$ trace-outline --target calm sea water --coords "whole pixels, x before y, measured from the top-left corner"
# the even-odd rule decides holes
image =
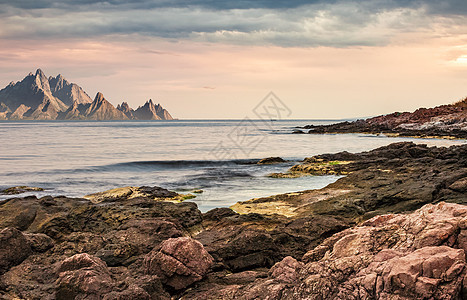
[[[215,207],[229,206],[238,201],[281,193],[320,188],[336,180],[337,176],[325,176],[290,179],[275,179],[267,177],[269,173],[286,171],[289,167],[306,157],[318,154],[342,151],[358,152],[372,149],[398,141],[411,141],[440,146],[467,143],[460,140],[449,141],[445,140],[398,138],[358,134],[334,135],[306,135],[290,134],[293,127],[311,124],[328,124],[333,122],[316,120],[282,120],[271,122],[244,120],[183,120],[185,121],[126,122],[0,122],[0,188],[21,185],[44,187],[46,191],[35,195],[63,195],[79,197],[91,193],[124,186],[156,185],[180,192],[189,192],[195,189],[203,189],[204,193],[193,199],[203,212]],[[255,165],[254,160],[271,156],[279,156],[291,162],[275,165]]]

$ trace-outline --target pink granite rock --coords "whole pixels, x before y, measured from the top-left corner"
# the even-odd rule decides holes
[[[197,241],[187,237],[181,237],[177,238],[171,238],[163,242],[160,247],[156,248],[147,255],[144,261],[146,274],[157,275],[162,279],[163,283],[177,290],[182,289],[203,278],[213,264],[213,259],[209,253],[205,250],[202,244]]]

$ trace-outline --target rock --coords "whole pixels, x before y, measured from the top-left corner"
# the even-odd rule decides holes
[[[334,234],[305,256],[309,259],[305,265],[290,257],[286,257],[269,271],[269,278],[260,279],[246,286],[234,290],[234,298],[246,298],[259,297],[271,299],[453,299],[463,298],[462,290],[467,272],[464,249],[455,249],[467,218],[467,207],[463,205],[443,203],[435,205],[427,205],[411,214],[386,216],[378,216],[356,227]],[[322,252],[321,257],[310,254]],[[455,228],[450,227],[442,224],[452,224]]]
[[[370,151],[354,154],[346,152],[319,155],[305,159],[301,165],[326,165],[330,168],[339,168],[348,174],[326,188],[266,197],[243,202],[235,206],[239,213],[227,208],[218,208],[202,214],[193,202],[174,203],[166,201],[156,201],[146,196],[129,197],[125,194],[96,203],[81,198],[53,197],[20,197],[0,201],[0,228],[19,233],[18,238],[29,254],[13,262],[6,258],[7,264],[0,278],[0,299],[51,299],[55,297],[85,299],[103,298],[114,299],[180,299],[392,299],[461,299],[467,292],[465,259],[462,255],[467,249],[467,211],[465,194],[462,190],[462,181],[467,175],[467,145],[439,148],[409,143],[396,143]],[[157,194],[166,190],[141,187],[137,193]],[[352,161],[347,164],[331,164],[336,161]],[[0,249],[10,244],[0,243]]]
[[[131,285],[129,288],[121,292],[112,292],[108,294],[106,294],[103,298],[103,300],[150,300],[152,299],[150,295],[143,289],[140,287],[135,285]]]
[[[443,201],[459,203],[466,203],[465,194],[456,190],[462,186],[461,179],[467,177],[467,146],[463,145],[446,148],[429,147],[412,143],[403,142],[391,144],[368,152],[352,154],[346,152],[318,155],[306,160],[301,164],[292,167],[285,175],[304,174],[346,174],[346,176],[320,190],[307,191],[278,195],[241,202],[230,207],[240,213],[278,214],[294,218],[312,215],[338,216],[352,222],[358,222],[372,217],[378,214],[393,212],[413,211],[428,203]],[[448,187],[459,180],[452,188]],[[349,163],[335,163],[344,161]]]
[[[44,189],[42,188],[37,187],[21,186],[14,186],[16,187],[11,187],[0,191],[0,194],[11,195],[24,193],[29,192],[40,191],[44,191]]]
[[[0,231],[0,275],[8,271],[11,267],[19,264],[31,254],[31,247],[25,236],[21,232],[14,228],[6,228]]]
[[[305,132],[301,130],[297,129],[293,129],[292,134],[305,134]]]
[[[287,256],[281,261],[277,263],[271,268],[269,272],[270,276],[276,279],[277,281],[289,284],[295,283],[299,277],[299,273],[300,269],[304,266],[304,264],[289,256]]]
[[[262,159],[256,164],[272,164],[283,163],[287,161],[285,160],[280,157],[269,157],[267,158]]]
[[[163,283],[177,290],[183,289],[196,282],[202,279],[213,263],[213,259],[199,242],[187,237],[181,237],[179,238],[172,238],[165,241],[161,244],[160,248],[154,250],[146,256],[144,264],[145,268],[147,274],[157,275],[162,278]]]
[[[56,299],[76,299],[77,297],[89,299],[98,299],[111,292],[113,288],[113,281],[110,273],[105,263],[99,259],[88,254],[84,253],[75,255],[62,262],[58,269],[59,276],[57,283]]]
[[[31,247],[33,251],[42,253],[46,251],[54,246],[54,242],[53,239],[48,236],[44,234],[38,233],[34,234],[30,233],[26,233],[25,236]]]
[[[155,200],[162,199],[166,199],[172,200],[178,196],[178,194],[159,187],[150,187],[145,186],[141,187],[125,187],[113,189],[107,191],[91,194],[83,197],[89,200],[93,202],[93,203],[110,202],[122,199],[133,199],[138,197],[142,197],[149,198]]]
[[[223,219],[224,218],[232,216],[236,216],[238,215],[236,212],[229,208],[224,208],[215,208],[203,214],[203,219],[206,220],[219,221]]]
[[[404,294],[408,297],[422,297],[427,298],[435,296],[437,288],[443,281],[448,282],[458,279],[458,275],[465,269],[465,255],[463,249],[454,249],[444,246],[438,247],[424,247],[402,257],[395,257],[377,267],[384,269],[381,275],[384,286],[384,290],[380,293],[392,293],[397,292]],[[460,286],[460,281],[452,286],[450,292],[454,294]],[[380,257],[376,256],[374,261],[381,261]],[[448,288],[446,286],[442,288],[447,292]],[[372,270],[371,266],[368,271]]]
[[[317,134],[318,133],[357,133],[355,132],[365,133],[394,135],[424,137],[448,137],[467,138],[467,107],[465,104],[467,97],[463,101],[449,105],[443,105],[429,109],[421,108],[411,113],[407,112],[401,113],[397,112],[390,114],[352,122],[343,122],[327,125],[308,125],[303,128],[310,129],[309,133]]]
[[[117,231],[112,231],[105,235],[107,242],[105,246],[99,250],[95,255],[107,263],[108,266],[114,266],[127,265],[132,263],[133,259],[139,255],[148,253],[156,246],[166,239],[178,237],[182,236],[182,231],[176,225],[171,222],[159,219],[151,220],[131,220],[125,224],[119,227]]]
[[[274,239],[267,230],[260,228],[268,224],[274,226],[272,221],[259,219],[255,220],[243,216],[237,219],[233,216],[227,217],[219,227],[213,227],[198,234],[195,238],[204,244],[206,249],[215,259],[219,263],[226,268],[234,272],[249,270],[260,267],[270,267],[282,258],[278,245]],[[205,226],[210,226],[208,221]]]
[[[466,177],[458,180],[450,185],[449,188],[455,191],[463,193],[467,192],[467,177]]]

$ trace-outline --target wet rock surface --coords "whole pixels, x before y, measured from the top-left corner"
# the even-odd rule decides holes
[[[324,189],[291,193],[246,201],[229,208],[218,208],[202,214],[194,202],[173,203],[171,192],[157,188],[138,188],[138,193],[111,193],[120,196],[89,199],[60,197],[17,197],[0,202],[0,299],[286,299],[460,299],[467,297],[467,272],[465,254],[467,250],[467,209],[466,203],[467,145],[448,148],[431,148],[410,143],[398,143],[367,152],[355,154],[345,152],[314,156],[291,168],[290,172],[312,173],[319,169],[322,174],[338,173],[347,175]]]
[[[42,188],[37,187],[21,186],[14,186],[16,187],[12,187],[2,190],[0,190],[0,194],[9,195],[21,194],[24,193],[29,192],[44,191],[44,189]]]
[[[321,174],[346,174],[346,176],[320,190],[291,193],[256,199],[238,203],[231,207],[236,211],[243,213],[275,213],[294,218],[308,216],[326,216],[354,224],[378,214],[409,211],[420,208],[423,204],[445,201],[457,203],[466,203],[465,187],[467,175],[467,145],[455,146],[447,148],[428,147],[422,144],[407,142],[392,144],[371,151],[355,154],[346,152],[319,155],[306,159],[300,164],[292,167],[285,175],[291,174],[300,176],[314,174],[318,168]]]

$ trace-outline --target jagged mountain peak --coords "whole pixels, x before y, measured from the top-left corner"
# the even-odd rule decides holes
[[[43,69],[38,68],[36,71],[35,76],[42,76],[40,77],[44,76],[45,78],[45,73],[41,70]]]
[[[121,110],[122,111],[130,111],[131,109],[128,103],[124,101],[121,105],[119,105],[121,104],[117,105],[117,109]]]
[[[107,99],[104,98],[104,95],[100,92],[98,92],[95,97],[94,101],[98,102],[102,102]]]

